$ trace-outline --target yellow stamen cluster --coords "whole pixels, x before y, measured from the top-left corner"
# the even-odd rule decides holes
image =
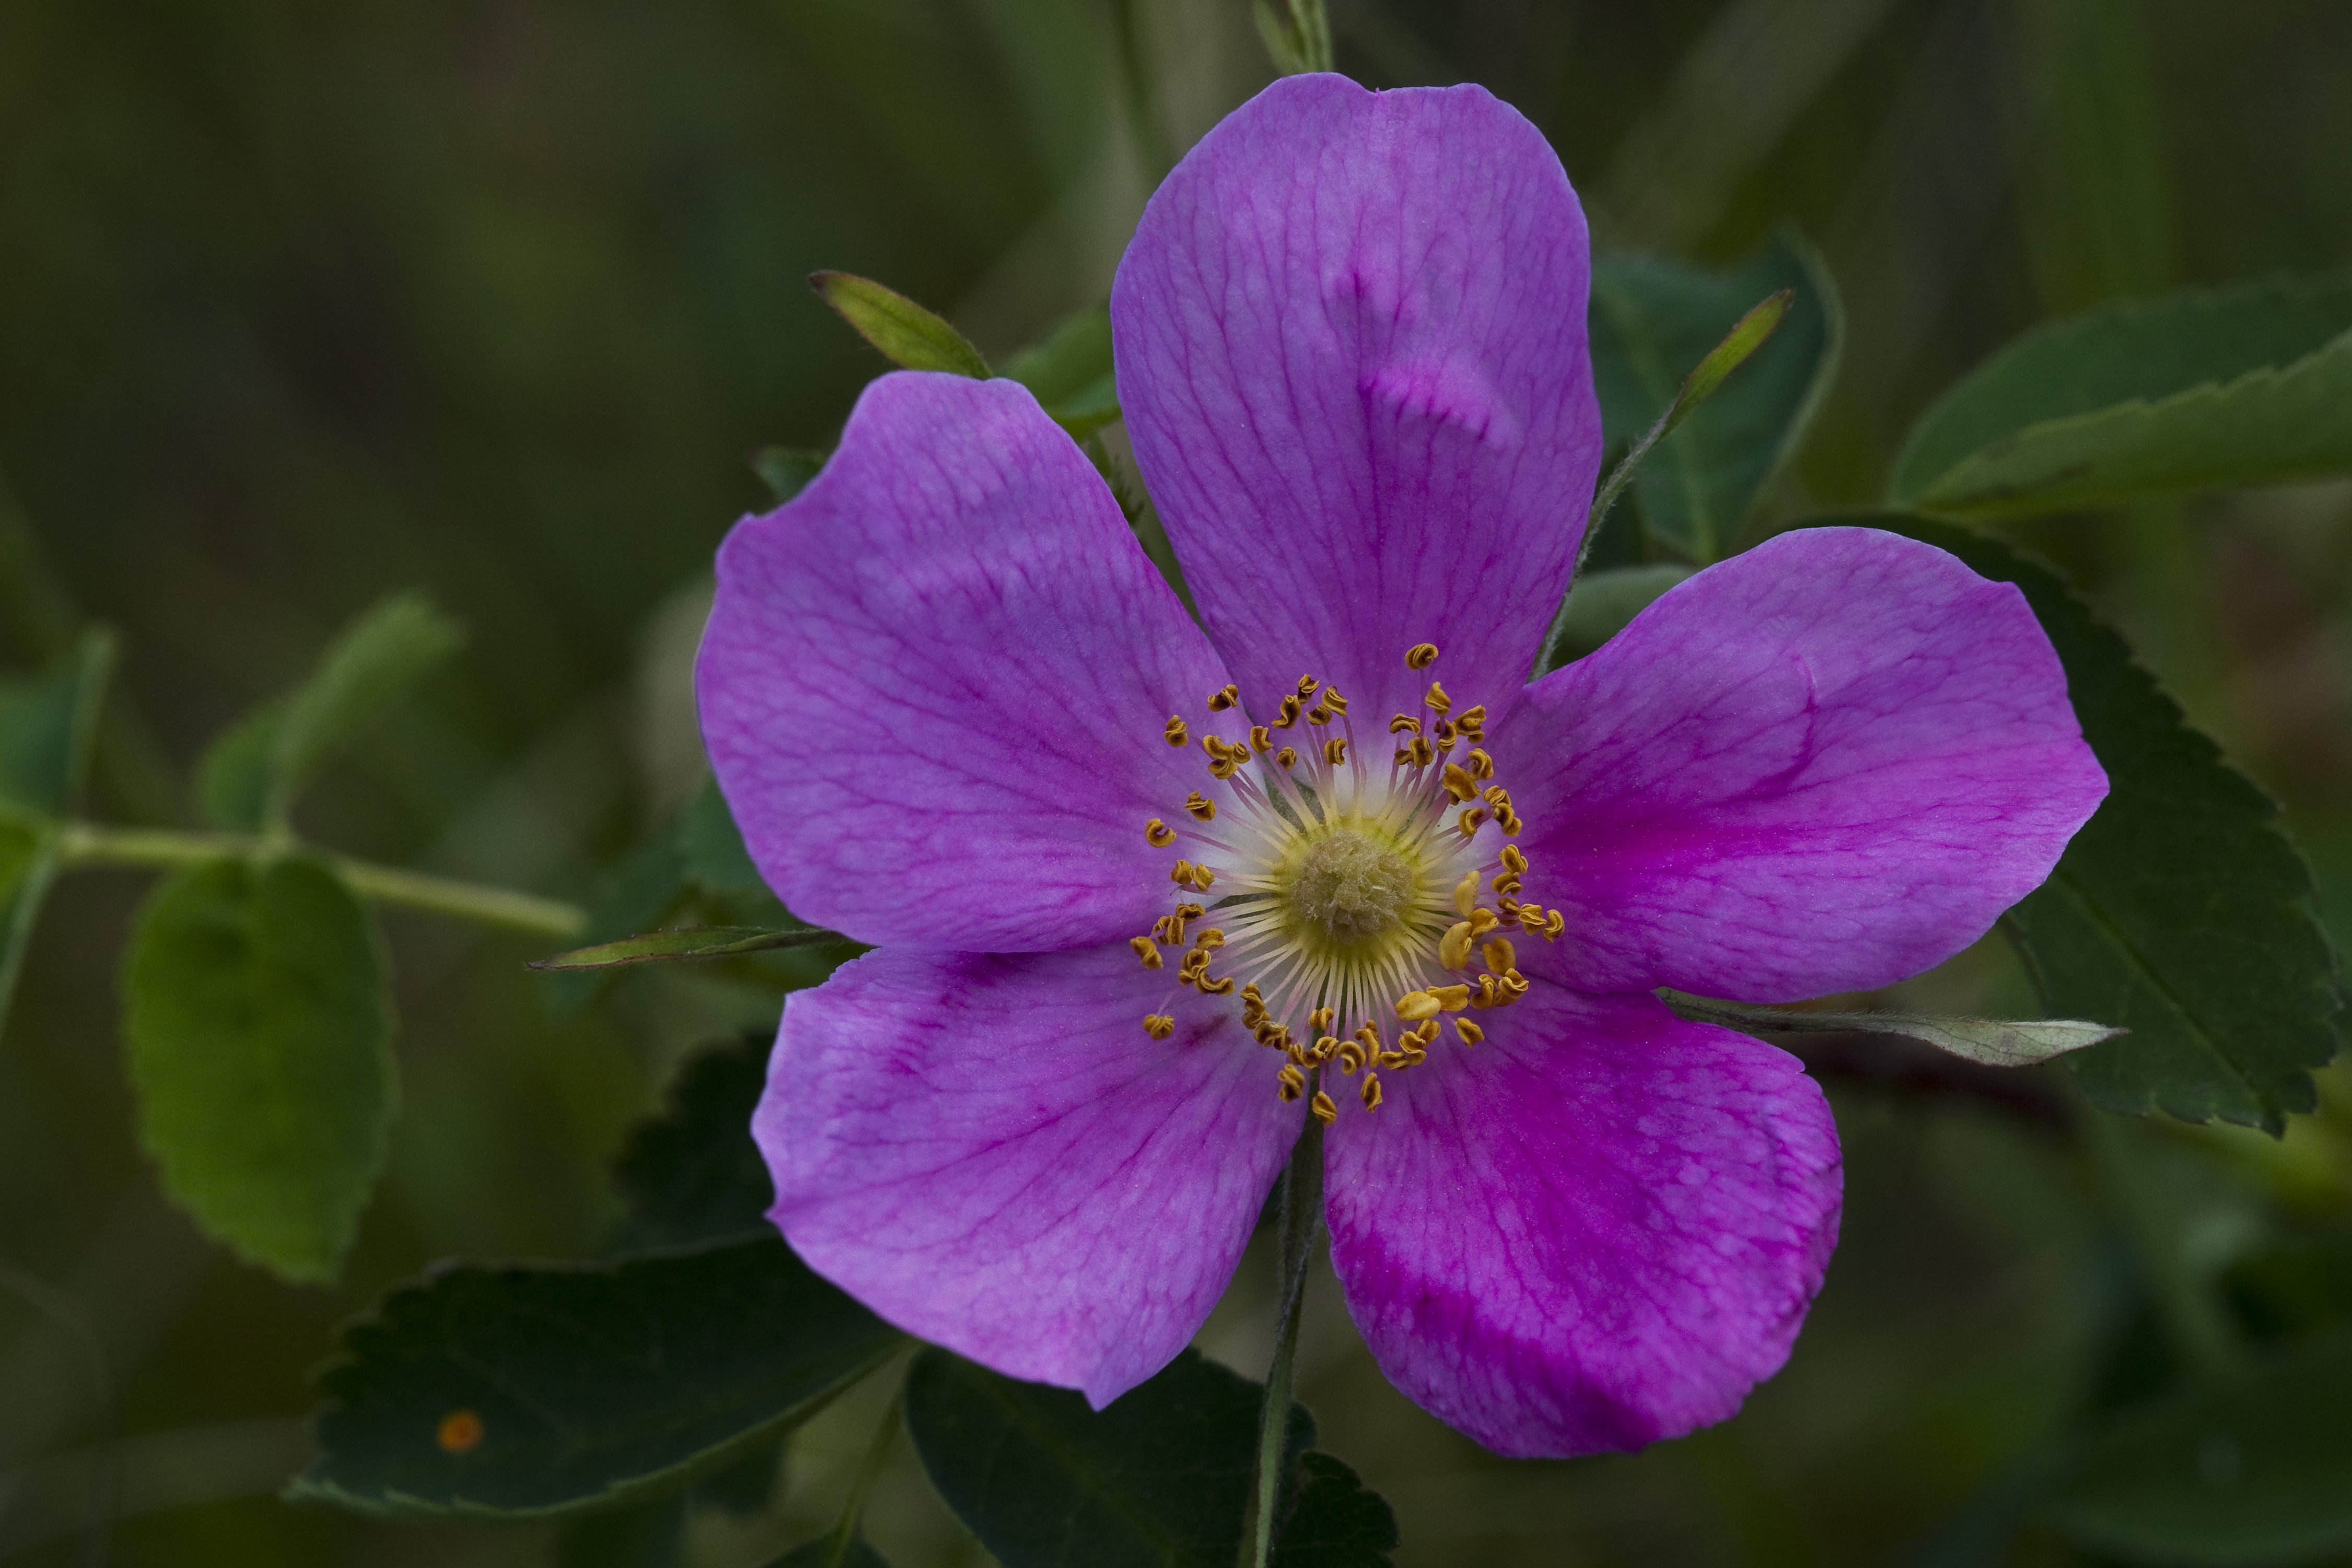
[[[1486,749],[1486,706],[1455,709],[1453,697],[1432,680],[1417,712],[1394,715],[1387,731],[1400,740],[1383,779],[1355,748],[1347,697],[1308,674],[1238,741],[1201,734],[1213,788],[1189,793],[1181,818],[1149,820],[1145,838],[1156,849],[1192,841],[1169,874],[1181,892],[1206,893],[1223,878],[1228,890],[1213,904],[1220,925],[1192,930],[1209,912],[1203,903],[1181,902],[1130,944],[1145,969],[1164,969],[1163,948],[1178,954],[1171,1000],[1144,1018],[1145,1033],[1157,1041],[1173,1038],[1176,990],[1190,988],[1205,999],[1239,993],[1241,1021],[1260,1045],[1281,1054],[1276,1092],[1329,1123],[1339,1113],[1325,1079],[1361,1075],[1357,1097],[1369,1111],[1384,1101],[1381,1074],[1422,1066],[1447,1020],[1465,1049],[1484,1040],[1486,1027],[1463,1015],[1508,1007],[1528,992],[1513,937],[1559,938],[1564,915],[1517,898],[1530,864],[1515,842],[1525,827]],[[1274,741],[1301,722],[1327,731],[1305,749]],[[1192,735],[1183,715],[1172,715],[1161,732],[1171,747],[1185,747]],[[1212,715],[1241,708],[1239,690],[1230,684],[1207,697]],[[1416,674],[1435,663],[1437,647],[1419,643],[1405,655]]]

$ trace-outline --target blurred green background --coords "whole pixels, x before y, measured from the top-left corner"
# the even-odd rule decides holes
[[[97,808],[119,821],[184,821],[190,759],[222,723],[294,679],[334,628],[387,589],[423,588],[471,627],[470,650],[340,766],[304,812],[314,836],[361,855],[577,898],[692,788],[700,764],[685,683],[712,547],[765,493],[743,459],[756,444],[825,445],[877,360],[803,285],[819,266],[872,275],[944,311],[993,354],[1102,296],[1144,196],[1168,161],[1271,76],[1243,0],[494,0],[478,4],[19,0],[0,11],[0,665],[37,664],[88,619],[121,629],[126,661]],[[1341,67],[1370,85],[1481,81],[1549,134],[1607,244],[1728,262],[1790,222],[1824,251],[1848,309],[1843,374],[1776,515],[1872,500],[1907,423],[1943,385],[2026,325],[2116,297],[2352,262],[2352,7],[2320,0],[2230,8],[2179,0],[1675,0],[1655,4],[1333,0]],[[283,1287],[210,1248],[163,1201],[133,1138],[111,977],[142,875],[72,877],[51,903],[0,1052],[0,1262],[49,1309],[0,1291],[0,1561],[73,1563],[94,1453],[120,1512],[111,1561],[137,1564],[588,1563],[612,1542],[377,1524],[270,1500],[305,1452],[306,1378],[343,1318],[436,1257],[587,1254],[615,1214],[603,1164],[694,1041],[773,1018],[773,992],[705,973],[638,976],[569,1017],[520,966],[546,945],[394,914],[404,1101],[388,1176],[339,1288]],[[1633,1458],[1513,1465],[1489,1458],[1391,1392],[1359,1348],[1327,1277],[1311,1290],[1301,1386],[1332,1447],[1397,1507],[1406,1563],[1959,1563],[1970,1508],[1990,1507],[2064,1419],[2150,1379],[2149,1281],[2223,1278],[2285,1239],[2340,1240],[2352,1216],[2352,1094],[2338,1067],[2288,1138],[2123,1122],[2093,1155],[2064,1136],[2062,1081],[1908,1078],[1823,1057],[1849,1152],[1846,1238],[1793,1364],[1733,1424]],[[2352,922],[2352,484],[2039,523],[2021,533],[2071,569],[2198,718],[2290,808],[2344,936]],[[772,1510],[695,1520],[694,1564],[751,1564],[831,1519],[874,1413],[861,1396],[803,1437]],[[869,1528],[898,1563],[977,1562],[901,1450]],[[1268,1264],[1255,1252],[1202,1344],[1255,1375],[1267,1354]],[[1943,1007],[2027,1008],[2005,953],[1984,947],[1914,987]],[[2078,1561],[2029,1531],[2016,1562]]]

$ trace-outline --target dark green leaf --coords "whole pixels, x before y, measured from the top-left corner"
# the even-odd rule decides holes
[[[680,1493],[573,1520],[560,1531],[555,1549],[555,1568],[672,1568],[681,1561],[688,1511],[687,1495]]]
[[[2352,277],[2271,282],[2119,305],[2029,333],[2004,349],[1932,406],[1916,426],[1895,467],[1892,494],[1900,504],[1943,514],[1984,517],[2100,507],[2140,496],[2205,488],[2264,485],[2352,470]]]
[[[777,949],[844,945],[853,940],[833,931],[812,928],[772,930],[752,927],[722,926],[686,928],[642,935],[530,961],[529,967],[541,971],[560,972],[612,968],[650,962],[713,959]]]
[[[1043,409],[1078,441],[1118,419],[1120,412],[1114,381],[1110,323],[1107,306],[1097,305],[1066,319],[1041,342],[1015,355],[1004,367],[1002,374],[1024,385],[1035,395]]]
[[[821,271],[811,275],[810,283],[822,298],[888,361],[905,369],[950,372],[977,379],[986,379],[992,373],[980,352],[942,318],[878,283],[841,271]]]
[[[393,1022],[378,936],[361,903],[330,869],[299,855],[259,864],[224,860],[175,873],[154,889],[139,914],[121,974],[131,1079],[138,1098],[142,1143],[160,1166],[164,1189],[210,1235],[289,1280],[321,1281],[333,1277],[382,1165],[396,1100],[395,1066],[389,1049]]]
[[[1674,405],[1686,381],[1763,299],[1783,289],[1794,291],[1787,318],[1727,382],[1657,445],[1633,479],[1645,525],[1661,545],[1702,566],[1726,554],[1769,479],[1796,449],[1833,375],[1843,327],[1832,283],[1810,249],[1785,235],[1736,269],[1717,273],[1654,257],[1617,255],[1596,257],[1590,316],[1593,366],[1608,445],[1631,447]]]
[[[688,1059],[668,1089],[663,1113],[637,1124],[613,1168],[614,1182],[627,1214],[614,1239],[617,1248],[679,1246],[770,1231],[765,1216],[774,1193],[765,1163],[751,1135],[751,1120],[763,1091],[774,1031],[757,1030],[737,1040],[703,1050]]]
[[[1271,1568],[1387,1568],[1391,1560],[1385,1554],[1397,1546],[1399,1539],[1393,1514],[1384,1499],[1364,1488],[1354,1470],[1332,1456],[1309,1451],[1300,1457],[1293,1502],[1285,1518],[1271,1559]]]
[[[2352,1338],[2337,1337],[2274,1354],[2231,1385],[2189,1391],[2121,1413],[2090,1439],[2078,1467],[2052,1508],[2059,1532],[2083,1547],[2135,1563],[2195,1565],[2298,1563],[2352,1552]]]
[[[907,1386],[907,1425],[931,1480],[950,1506],[1005,1568],[1232,1568],[1239,1549],[1251,1490],[1262,1388],[1189,1350],[1152,1379],[1096,1413],[1076,1392],[1011,1380],[936,1349],[917,1359]],[[1288,1437],[1294,1453],[1312,1441],[1312,1421],[1294,1406]]]
[[[2280,1131],[2286,1114],[2315,1103],[2309,1071],[2334,1055],[2342,996],[2327,940],[2316,920],[2311,876],[2277,825],[2275,805],[2192,727],[2114,632],[2099,622],[2048,567],[1997,539],[1950,526],[1894,517],[1875,520],[1949,550],[1984,576],[2018,584],[2056,647],[2085,737],[2110,777],[2110,796],[2070,845],[2051,880],[2003,916],[2045,1007],[2052,1014],[2097,1019],[2132,1032],[2064,1058],[2095,1104],[2134,1114],[2158,1108],[2189,1121],[2220,1118]]]
[[[216,740],[199,765],[199,793],[207,814],[219,827],[250,832],[283,824],[293,800],[320,764],[359,728],[457,649],[463,638],[456,624],[416,595],[396,595],[381,601],[340,633],[300,688],[250,713]]]
[[[1752,1032],[1890,1034],[1915,1040],[1982,1065],[2005,1068],[2031,1065],[2120,1036],[2125,1031],[2096,1022],[2065,1019],[2004,1020],[1960,1016],[1873,1012],[1822,1012],[1790,1008],[1706,1001],[1669,992],[1663,995],[1682,1017]]]
[[[1555,663],[1567,663],[1598,650],[1667,590],[1692,575],[1694,568],[1670,563],[1581,570],[1575,578],[1562,609],[1551,657]]]
[[[889,1568],[888,1563],[860,1535],[854,1536],[846,1542],[837,1544],[833,1535],[828,1534],[797,1547],[767,1563],[766,1568]]]
[[[818,450],[768,446],[756,449],[751,455],[751,466],[770,487],[779,506],[793,499],[822,469],[830,454]]]
[[[32,935],[58,865],[57,829],[0,816],[0,1030],[4,1030]]]
[[[395,1291],[344,1335],[344,1358],[320,1379],[327,1403],[316,1420],[324,1456],[289,1489],[289,1496],[400,1518],[519,1518],[556,1514],[657,1496],[723,1467],[805,1419],[904,1343],[903,1336],[808,1270],[781,1239],[766,1239],[690,1253],[646,1256],[600,1267],[467,1264]]]
[[[111,634],[95,632],[86,634],[72,657],[52,672],[32,679],[0,681],[0,804],[47,818],[69,815],[78,800],[114,653]]]
[[[674,831],[685,873],[709,892],[729,899],[761,899],[769,896],[766,883],[751,858],[727,803],[713,779],[708,778],[681,810]]]

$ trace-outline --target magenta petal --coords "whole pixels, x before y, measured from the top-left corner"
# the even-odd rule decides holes
[[[1984,934],[2000,913],[2042,883],[2105,793],[2105,777],[2080,734],[2058,657],[2016,588],[1982,580],[1945,551],[1882,531],[1841,528],[1792,531],[1701,573],[1664,594],[1602,650],[1531,686],[1492,747],[1528,824],[1526,897],[1565,913],[1566,935],[1555,945],[1520,944],[1525,967],[1584,991],[1677,988],[1768,1003],[1886,985],[1939,963]]]
[[[1301,1124],[1301,1110],[1276,1099],[1274,1054],[1257,1047],[1229,1008],[1177,1003],[1172,1038],[1155,1042],[1141,1026],[1173,988],[1121,947],[1016,956],[878,951],[845,966],[820,988],[790,996],[754,1132],[776,1184],[775,1222],[814,1268],[896,1324],[1007,1375],[1078,1388],[1098,1407],[1165,1365],[1199,1329],[1233,1271],[1265,1197]]]
[[[1843,1176],[1826,1101],[1792,1057],[1743,1035],[1680,1019],[1648,996],[1583,997],[1539,981],[1519,1005],[1487,1017],[1488,1042],[1467,1051],[1450,1046],[1421,1069],[1383,1076],[1386,1103],[1367,1115],[1348,1105],[1326,1147],[1332,1256],[1350,1312],[1381,1367],[1407,1396],[1500,1454],[1557,1458],[1637,1448],[1729,1416],[1752,1385],[1783,1364],[1834,1245]]]
[[[1401,663],[1414,642],[1440,644],[1439,675],[1458,702],[1501,705],[1520,688],[1565,584],[1592,490],[1601,440],[1585,336],[1589,258],[1584,218],[1559,162],[1537,130],[1478,87],[1370,93],[1335,75],[1278,80],[1209,132],[1153,195],[1118,273],[1111,298],[1118,384],[1135,451],[1212,637],[1261,713],[1305,671],[1336,681],[1377,727],[1426,684]]]
[[[1160,729],[1172,712],[1192,712],[1228,678],[1204,639],[1144,555],[1091,464],[1016,382],[897,372],[867,387],[825,469],[791,505],[738,525],[719,550],[718,594],[697,667],[703,731],[719,782],[762,873],[794,915],[866,940],[1009,951],[1064,948],[1142,932],[1169,904],[1168,857],[1145,842],[1147,820],[1178,815],[1201,762],[1165,745]]]

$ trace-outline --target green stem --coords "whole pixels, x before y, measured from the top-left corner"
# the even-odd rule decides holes
[[[1287,1433],[1304,1284],[1321,1219],[1323,1123],[1310,1113],[1293,1150],[1284,1183],[1278,1235],[1279,1288],[1276,1342],[1266,1382],[1258,1450],[1250,1549],[1244,1568],[1265,1568],[1270,1560],[1276,1509]]]
[[[321,851],[309,850],[342,877],[354,892],[374,901],[540,935],[569,938],[584,929],[587,916],[578,906],[525,894],[391,867]],[[199,864],[224,858],[268,858],[298,847],[288,839],[252,834],[108,826],[71,821],[58,830],[59,857],[64,865],[111,865],[166,868]]]

